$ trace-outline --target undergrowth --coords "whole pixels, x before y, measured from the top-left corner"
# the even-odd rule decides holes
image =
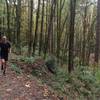
[[[65,68],[58,66],[57,63],[52,63],[53,59],[52,61],[49,59],[44,60],[55,67],[55,69],[56,73],[54,74],[50,74],[50,76],[48,72],[48,76],[45,74],[40,70],[33,70],[32,75],[40,79],[41,79],[42,82],[45,83],[53,89],[60,95],[58,96],[63,96],[67,95],[69,99],[67,100],[99,100],[100,96],[100,68],[96,69],[95,73],[89,69],[89,66],[85,66],[77,65],[77,66],[74,71],[74,72],[70,74],[66,71],[67,67]],[[36,58],[32,57],[30,58],[26,57],[28,58],[22,57],[24,58],[20,58],[20,61],[23,61],[27,63],[34,63],[34,62]],[[17,66],[15,65],[13,66],[15,70],[17,70],[14,66]]]
[[[11,69],[17,73],[18,75],[22,73],[22,70],[16,65],[18,64],[11,64]]]
[[[30,57],[22,56],[20,57],[16,60],[24,62],[28,64],[33,64],[35,61],[37,59],[42,58],[38,56],[34,57]]]

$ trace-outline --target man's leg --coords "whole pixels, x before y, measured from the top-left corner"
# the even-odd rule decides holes
[[[2,71],[3,69],[3,67],[2,58],[0,62],[2,63],[0,63],[1,69]]]
[[[3,63],[1,66],[1,70],[3,70]]]
[[[2,59],[0,57],[0,65],[2,71],[3,69]]]
[[[3,71],[3,63],[2,59],[4,59],[1,55],[0,59],[0,63],[1,71]]]
[[[3,73],[5,76],[6,67],[6,63],[5,59],[2,59],[2,63],[3,69]]]

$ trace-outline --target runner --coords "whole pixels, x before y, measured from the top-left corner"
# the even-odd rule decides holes
[[[8,41],[6,36],[3,36],[2,38],[2,42],[0,43],[1,53],[1,65],[2,65],[1,69],[3,70],[3,74],[5,75],[6,68],[8,59],[8,54],[11,50],[10,51],[11,46],[9,42]]]

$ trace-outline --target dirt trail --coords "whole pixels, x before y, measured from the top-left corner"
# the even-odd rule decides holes
[[[23,74],[17,75],[15,71],[14,73],[13,69],[12,71],[10,67],[8,67],[7,70],[6,76],[0,75],[0,100],[59,100],[54,97],[53,98],[53,93],[52,95],[52,97],[50,92],[47,88],[47,87],[40,84],[39,83],[37,80],[38,79],[32,78],[30,78],[30,75],[27,75]]]

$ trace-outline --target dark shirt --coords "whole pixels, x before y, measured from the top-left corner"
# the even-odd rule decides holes
[[[0,49],[0,55],[3,56],[8,56],[9,50],[11,46],[9,42],[5,42],[7,43],[0,43],[0,47],[1,51]]]

